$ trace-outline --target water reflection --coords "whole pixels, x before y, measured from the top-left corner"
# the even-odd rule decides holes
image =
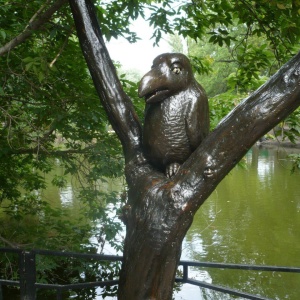
[[[300,189],[299,185],[300,173],[290,175],[291,164],[286,158],[287,152],[298,150],[287,150],[259,148],[255,147],[246,155],[248,169],[236,168],[223,180],[214,192],[197,213],[184,242],[182,258],[199,261],[289,266],[300,266]],[[208,275],[204,274],[201,280],[242,290],[249,293],[258,294],[271,299],[287,299],[294,300],[299,299],[300,289],[300,274],[258,272],[250,271],[205,269]],[[197,294],[194,292],[185,298],[180,297],[177,299],[237,299],[220,293],[198,290]]]

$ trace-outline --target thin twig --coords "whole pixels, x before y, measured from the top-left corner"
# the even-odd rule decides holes
[[[19,245],[11,242],[4,238],[0,235],[0,240],[6,244],[13,248],[19,248]]]
[[[40,16],[41,13],[48,4],[50,1],[51,0],[47,0],[45,4],[41,6],[41,7],[32,17],[29,21],[27,26],[26,26],[24,31],[29,28],[31,27],[31,25],[38,16]]]
[[[57,60],[63,51],[66,46],[67,46],[69,38],[73,32],[73,28],[72,28],[67,35],[65,40],[61,48],[55,57],[49,65],[50,68],[52,68],[54,64]]]

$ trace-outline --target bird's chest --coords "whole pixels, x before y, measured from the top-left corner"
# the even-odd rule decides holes
[[[165,165],[173,161],[182,162],[180,161],[187,158],[191,151],[186,129],[186,108],[185,103],[179,103],[176,99],[172,101],[164,101],[160,103],[153,104],[148,107],[145,114],[145,119],[143,137],[143,143],[146,155],[155,163]]]
[[[186,113],[184,105],[175,99],[168,99],[164,101],[150,106],[147,110],[145,115],[145,119],[144,130],[147,134],[151,134],[154,139],[159,138],[159,139],[163,138],[166,142],[170,141],[174,139],[182,139],[185,134],[186,136],[185,123],[185,117]]]

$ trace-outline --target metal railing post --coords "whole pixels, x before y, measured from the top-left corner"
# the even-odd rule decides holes
[[[2,284],[0,284],[0,300],[3,300],[2,288]]]
[[[21,300],[35,300],[36,298],[36,291],[35,287],[36,279],[35,253],[33,251],[27,252],[29,251],[22,251],[20,254],[19,266],[20,274],[20,294]]]
[[[188,265],[184,264],[183,265],[183,282],[186,282],[188,279]]]

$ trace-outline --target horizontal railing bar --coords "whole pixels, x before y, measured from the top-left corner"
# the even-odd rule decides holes
[[[207,283],[202,281],[198,281],[193,279],[188,279],[188,280],[184,282],[187,283],[201,287],[206,288],[217,291],[233,295],[238,296],[245,297],[243,298],[254,300],[272,300],[269,298],[267,298],[251,294],[228,288],[220,286]]]
[[[219,269],[240,269],[247,270],[268,271],[289,272],[297,273],[300,273],[300,267],[277,266],[265,266],[257,265],[237,264],[220,263],[204,262],[197,262],[191,261],[183,260],[179,262],[179,265],[184,265],[198,267],[221,268]]]
[[[88,253],[68,252],[63,252],[47,250],[33,250],[36,254],[41,255],[61,256],[64,257],[84,258],[93,258],[99,260],[116,261],[120,261],[124,258],[121,256],[112,255],[94,254]]]
[[[45,284],[37,283],[35,284],[36,288],[47,289],[67,290],[71,289],[82,288],[88,288],[98,286],[102,287],[104,286],[108,286],[115,285],[119,283],[119,280],[108,280],[110,281],[105,281],[89,282],[85,283],[67,284],[63,285],[57,284]]]
[[[276,266],[265,266],[257,265],[237,264],[219,263],[207,262],[198,262],[186,260],[181,260],[178,265],[184,265],[198,267],[220,268],[223,269],[236,269],[251,270],[266,271],[270,271],[289,272],[300,273],[300,267]],[[39,255],[46,255],[67,257],[82,258],[87,258],[100,260],[115,261],[122,261],[123,257],[114,255],[92,254],[88,253],[68,252],[63,252],[48,250],[30,250]],[[0,248],[0,252],[8,252],[19,253],[25,250],[20,249],[6,248]]]
[[[20,286],[20,282],[18,281],[8,280],[0,279],[0,285],[15,286]]]
[[[20,253],[24,250],[21,249],[15,248],[0,248],[0,252],[9,252],[16,253]]]
[[[186,283],[221,292],[254,300],[268,300],[270,299],[259,296],[246,293],[225,287],[211,284],[204,282],[188,278],[188,267],[199,267],[225,269],[253,270],[260,271],[286,272],[295,273],[300,273],[300,267],[276,266],[264,266],[258,265],[236,264],[220,263],[204,262],[199,262],[184,260],[179,262],[179,266],[183,266],[184,270],[183,278],[176,278],[177,283],[178,282]],[[30,252],[34,255],[56,256],[61,257],[81,258],[88,259],[94,259],[98,261],[122,261],[123,257],[122,256],[97,254],[70,252],[63,252],[48,250],[42,250],[36,249],[27,251],[22,249],[6,248],[0,248],[0,252],[15,253],[21,255],[25,252]],[[117,285],[120,280],[112,280],[108,281],[87,282],[61,285],[62,284],[49,284],[35,283],[34,286],[40,289],[56,289],[57,293],[66,290],[85,288],[89,288],[99,286],[101,287],[106,286]],[[16,286],[20,287],[20,281],[17,281],[0,279],[0,287],[4,285],[9,286]]]

